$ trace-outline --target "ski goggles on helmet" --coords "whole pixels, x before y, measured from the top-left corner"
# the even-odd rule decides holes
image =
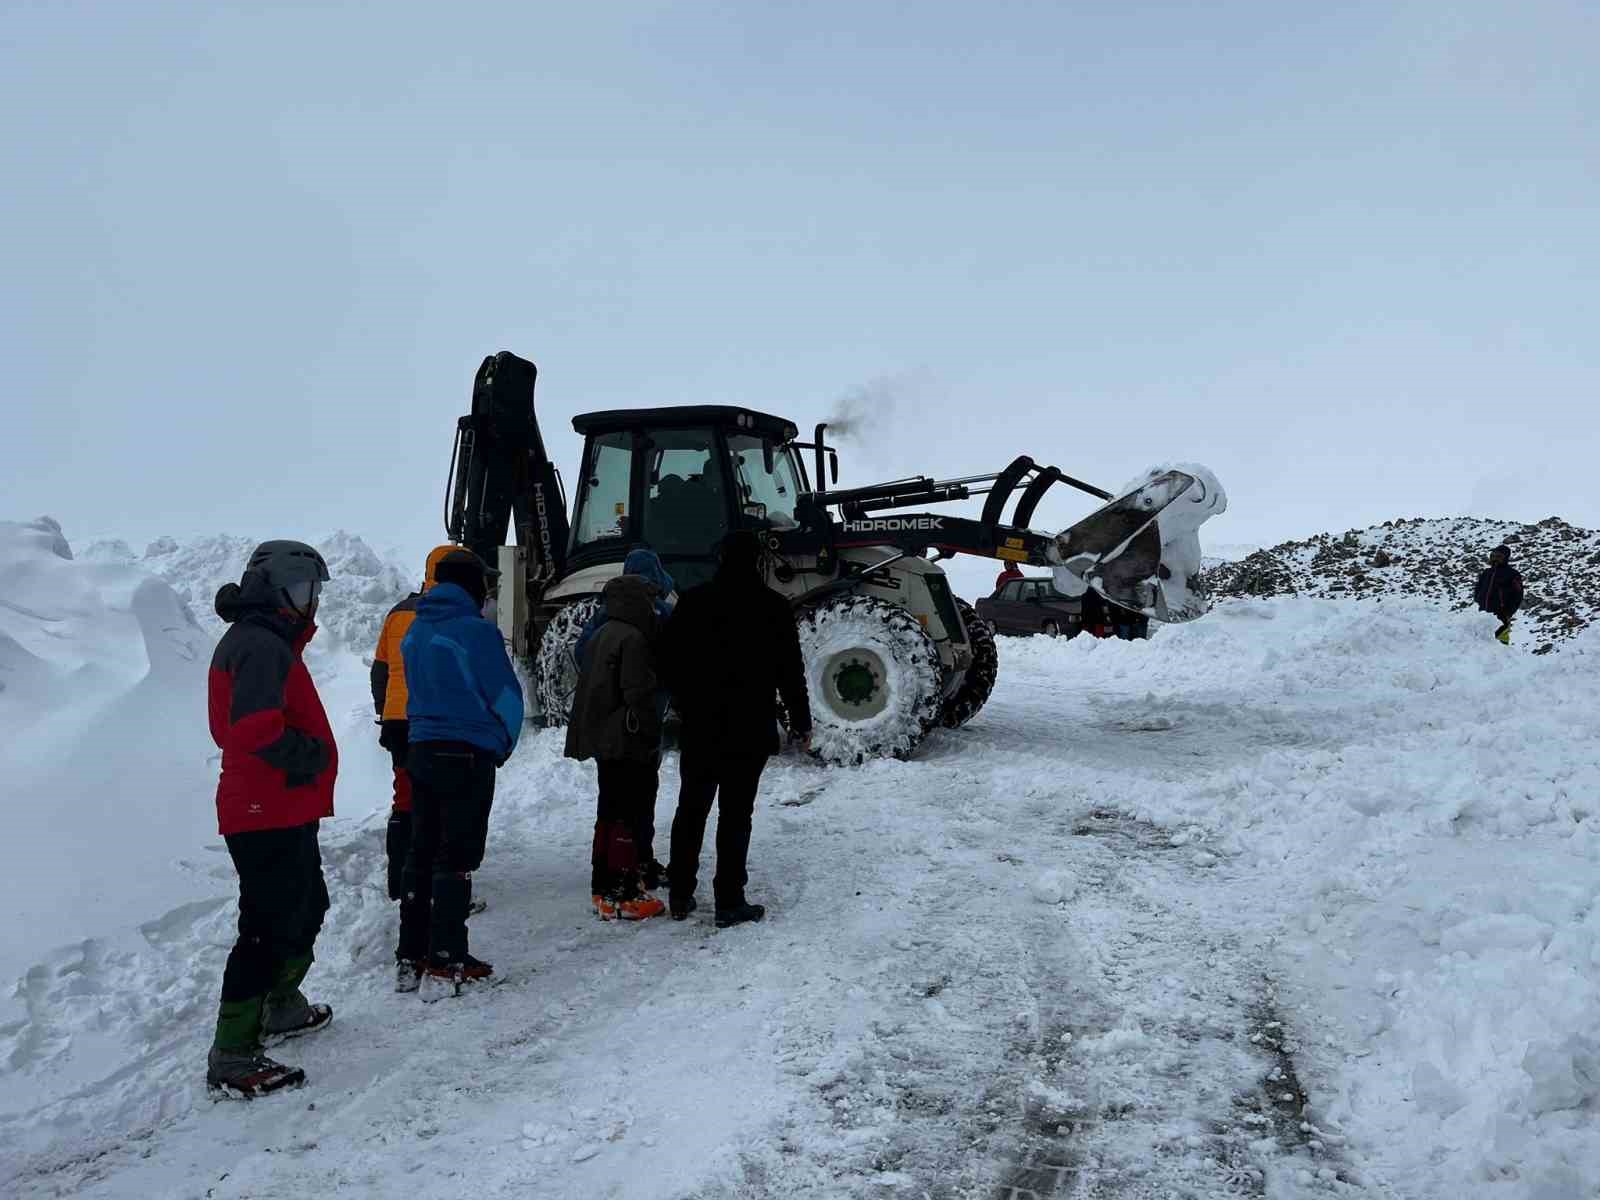
[[[302,614],[308,614],[320,598],[321,580],[302,580],[284,586],[282,590],[285,598],[290,606]]]

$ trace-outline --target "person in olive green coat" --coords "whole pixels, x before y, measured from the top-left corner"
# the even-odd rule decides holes
[[[608,582],[601,596],[608,620],[586,646],[569,721],[565,756],[581,761],[596,760],[598,768],[598,809],[592,857],[591,901],[601,919],[643,919],[664,913],[665,904],[642,887],[636,831],[643,808],[652,807],[658,784],[660,753],[660,718],[657,703],[658,680],[653,646],[657,625],[652,587],[642,576],[621,576]]]

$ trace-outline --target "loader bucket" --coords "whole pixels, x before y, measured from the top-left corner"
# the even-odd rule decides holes
[[[1076,597],[1090,587],[1110,601],[1162,622],[1185,622],[1203,615],[1210,603],[1200,586],[1201,550],[1197,533],[1201,523],[1226,510],[1226,495],[1213,474],[1201,466],[1151,469],[1140,483],[1058,535],[1049,551],[1057,591]]]

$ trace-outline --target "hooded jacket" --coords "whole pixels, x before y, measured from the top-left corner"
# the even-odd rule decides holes
[[[244,590],[237,584],[226,584],[216,596],[215,611],[230,626],[214,651],[208,679],[208,710],[211,735],[222,753],[216,801],[220,834],[226,835],[296,827],[333,815],[333,798],[337,769],[337,748],[323,705],[301,655],[317,626],[279,607],[278,599],[257,574],[246,573]]]
[[[659,749],[660,721],[656,698],[658,683],[652,647],[657,621],[649,585],[641,575],[626,575],[608,581],[602,594],[606,619],[593,638],[584,657],[574,697],[565,746],[565,756],[575,759],[654,761]]]
[[[794,614],[789,601],[766,585],[754,569],[722,567],[712,581],[687,591],[679,602],[661,640],[660,658],[663,677],[684,722],[679,741],[684,753],[739,757],[765,756],[780,750],[776,698],[781,694],[794,733],[808,734],[812,727],[805,671]]]
[[[637,576],[642,578],[656,590],[652,598],[654,611],[659,621],[664,622],[673,612],[675,583],[655,552],[647,548],[636,548],[628,553],[624,561],[623,576]],[[609,618],[603,603],[585,624],[574,647],[574,659],[581,667],[591,640]]]
[[[503,764],[516,746],[524,718],[523,696],[498,629],[481,615],[479,607],[466,590],[454,583],[439,583],[419,598],[414,619],[400,646],[408,690],[409,742],[461,741],[489,751]]]
[[[408,694],[401,645],[414,620],[418,601],[436,583],[435,574],[439,562],[457,547],[447,544],[435,547],[426,558],[424,580],[421,591],[412,593],[395,605],[388,614],[380,633],[370,673],[370,681],[375,711],[384,724],[406,721]],[[387,747],[390,732],[386,728],[384,743]]]
[[[1504,564],[1490,567],[1480,573],[1474,592],[1474,599],[1479,609],[1496,615],[1507,621],[1520,607],[1524,598],[1524,587],[1521,575],[1511,565],[1507,548],[1507,560]]]

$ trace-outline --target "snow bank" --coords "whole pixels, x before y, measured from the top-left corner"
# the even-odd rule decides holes
[[[363,539],[339,530],[313,543],[326,558],[332,578],[325,586],[319,614],[318,646],[325,650],[332,642],[354,653],[370,655],[388,608],[420,584],[422,570],[420,562],[413,571],[383,560]],[[215,593],[224,583],[237,582],[249,553],[263,538],[215,535],[184,542],[165,537],[150,544],[140,562],[144,569],[165,579],[193,609],[202,625],[218,637],[224,628],[212,609]],[[128,551],[125,542],[97,543],[92,552],[115,555]]]
[[[1600,1096],[1600,782],[1600,630],[1585,631],[1560,654],[1537,658],[1495,646],[1492,617],[1392,597],[1382,604],[1280,598],[1219,606],[1205,621],[1167,631],[1153,642],[1109,645],[1079,638],[1065,646],[1003,640],[1002,681],[1020,672],[1092,681],[1103,726],[1120,730],[1167,724],[1155,765],[1097,764],[1093,745],[1081,746],[1073,784],[1254,873],[1262,882],[1257,919],[1281,921],[1304,1022],[1329,1030],[1350,1055],[1321,1058],[1320,1113],[1365,1137],[1373,1153],[1396,1165],[1393,1185],[1406,1196],[1576,1195],[1557,1186],[1567,1177],[1600,1178],[1600,1136],[1591,1117]]]
[[[255,538],[159,539],[140,557],[124,541],[96,541],[78,558],[57,522],[42,518],[28,523],[0,522],[0,778],[6,779],[0,813],[24,853],[15,868],[0,875],[0,903],[10,916],[0,943],[0,969],[9,974],[42,952],[81,933],[180,903],[230,873],[214,826],[215,751],[206,724],[205,674],[215,639],[224,628],[211,607],[217,587],[238,578]],[[374,749],[366,668],[384,613],[410,587],[402,570],[382,560],[360,539],[338,532],[320,543],[332,574],[319,619],[323,626],[307,655],[343,748],[339,810],[360,816],[385,802],[388,784],[384,757]]]

